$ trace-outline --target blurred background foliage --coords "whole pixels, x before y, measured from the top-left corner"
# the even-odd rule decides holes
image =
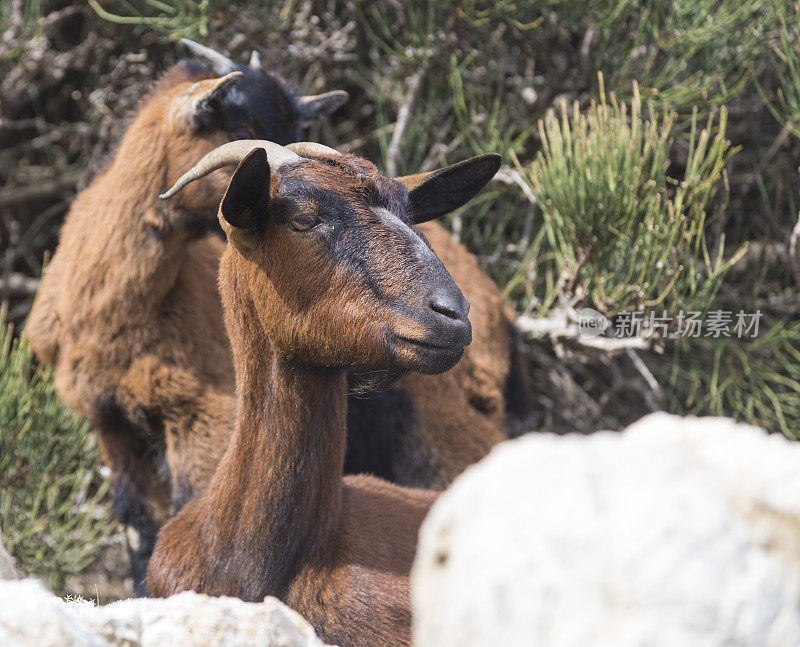
[[[49,587],[58,592],[66,592],[66,577],[81,571],[96,558],[98,549],[110,537],[115,525],[106,503],[109,482],[101,476],[99,451],[87,422],[76,419],[59,400],[55,392],[50,371],[34,367],[33,352],[24,340],[14,338],[12,328],[5,323],[6,312],[0,308],[0,526],[7,547],[22,572],[42,578]]]
[[[733,416],[794,437],[800,434],[800,300],[788,241],[798,213],[798,166],[800,159],[800,4],[785,0],[374,0],[291,0],[229,4],[207,0],[32,0],[0,0],[0,301],[9,302],[8,318],[22,326],[36,288],[43,260],[53,248],[69,201],[103,162],[150,83],[170,65],[187,55],[177,40],[186,35],[245,62],[253,49],[305,93],[345,88],[352,98],[336,115],[313,128],[308,138],[369,157],[389,174],[427,170],[489,149],[502,153],[505,163],[497,180],[473,203],[448,218],[447,224],[498,283],[521,318],[535,391],[529,428],[558,431],[618,428],[652,410]],[[606,336],[591,344],[576,334],[576,311],[591,306],[617,322],[623,312],[698,310],[761,311],[758,338],[713,337],[673,339],[645,326],[641,337],[625,344]]]

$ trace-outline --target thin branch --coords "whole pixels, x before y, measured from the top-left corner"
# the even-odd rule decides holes
[[[341,151],[345,151],[349,152],[358,150],[368,143],[372,141],[382,134],[391,132],[395,129],[396,123],[392,123],[374,129],[365,135],[346,142],[337,148]]]
[[[515,185],[519,187],[525,196],[532,205],[535,205],[537,202],[536,198],[528,184],[517,170],[511,167],[504,166],[496,173],[493,179],[509,185]]]
[[[428,154],[419,168],[419,172],[426,172],[436,168],[440,158],[447,159],[452,152],[460,145],[463,138],[463,133],[457,135],[449,139],[452,123],[448,122],[441,127],[433,138]],[[448,139],[450,143],[444,144]]]
[[[525,315],[517,317],[516,326],[519,331],[536,339],[548,338],[552,341],[565,340],[572,341],[581,346],[598,350],[609,353],[615,353],[631,349],[649,350],[651,346],[650,341],[643,337],[615,338],[599,336],[591,337],[581,334],[577,323],[569,320],[566,313],[561,310],[550,317],[538,319]]]
[[[656,398],[662,399],[663,393],[662,389],[655,377],[642,360],[631,348],[626,348],[625,353],[631,361],[639,374],[642,376]],[[657,403],[651,401],[650,405],[654,408],[658,408]]]
[[[17,296],[24,295],[34,295],[38,289],[39,283],[38,279],[19,273],[13,272],[0,279],[0,293],[7,295]]]
[[[16,205],[39,201],[45,201],[75,190],[80,177],[80,173],[67,173],[54,180],[38,184],[9,188],[0,191],[0,208],[5,208]]]
[[[787,123],[777,135],[768,149],[762,157],[754,170],[748,174],[748,176],[739,190],[742,195],[748,193],[756,181],[757,176],[763,171],[772,160],[786,140],[792,132],[791,127],[791,123]]]
[[[798,216],[798,220],[793,229],[790,236],[789,251],[789,258],[796,282],[800,285],[800,216]]]
[[[400,149],[403,137],[407,129],[409,124],[414,103],[415,103],[421,81],[425,74],[426,68],[422,67],[409,79],[407,92],[404,100],[399,110],[396,125],[386,153],[386,169],[388,177],[395,177],[398,173],[398,162],[400,155]]]

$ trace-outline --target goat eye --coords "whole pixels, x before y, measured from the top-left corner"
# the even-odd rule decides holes
[[[320,220],[316,216],[309,214],[304,214],[293,217],[289,222],[289,226],[295,231],[301,232],[310,230],[320,224]]]

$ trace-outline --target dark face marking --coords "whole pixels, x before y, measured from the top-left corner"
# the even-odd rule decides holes
[[[236,64],[227,72],[239,71],[243,76],[214,103],[214,123],[209,125],[224,130],[231,139],[266,139],[283,145],[300,140],[302,135],[302,123],[298,106],[298,97],[288,81],[276,72],[264,68],[256,70],[244,65]],[[196,73],[209,70],[206,66],[196,61],[187,61],[187,65],[191,71]]]
[[[390,194],[386,189],[390,181],[378,175],[375,167],[349,165],[315,161],[302,163],[283,174],[273,194],[271,210],[278,224],[285,224],[295,235],[297,246],[307,246],[310,254],[322,263],[346,272],[351,280],[358,283],[377,300],[394,301],[393,307],[400,312],[415,309],[409,304],[415,292],[424,293],[428,289],[426,283],[442,278],[443,266],[419,232],[410,225],[410,215],[404,207],[400,190]]]
[[[277,73],[263,69],[255,70],[245,66],[238,66],[244,77],[226,95],[222,102],[220,111],[224,128],[234,139],[266,139],[284,145],[301,139],[302,133],[300,117],[297,106],[297,97],[286,80]]]
[[[264,270],[281,304],[287,306],[280,323],[287,331],[285,343],[294,349],[305,348],[318,359],[328,348],[332,349],[325,362],[399,374],[409,369],[429,373],[445,371],[457,362],[472,334],[466,315],[468,305],[449,274],[422,235],[411,224],[411,214],[406,210],[407,194],[403,186],[380,175],[372,164],[354,156],[338,156],[300,161],[273,174],[268,222],[258,252],[264,263],[253,258]],[[444,315],[431,304],[444,295],[460,314]]]

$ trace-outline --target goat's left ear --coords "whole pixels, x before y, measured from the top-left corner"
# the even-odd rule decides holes
[[[238,165],[229,183],[219,209],[220,224],[231,242],[240,248],[249,247],[266,226],[269,214],[270,172],[266,150],[262,148],[255,148]]]
[[[303,125],[307,126],[324,116],[331,114],[349,100],[349,94],[345,91],[338,90],[316,95],[310,95],[299,97],[298,102],[298,110],[301,121]]]
[[[213,117],[215,110],[224,96],[242,77],[242,71],[235,71],[221,77],[201,80],[191,85],[184,94],[179,97],[179,104],[177,108],[179,119],[193,130],[199,130],[205,127]]]
[[[434,171],[395,178],[409,190],[409,206],[414,224],[419,224],[442,216],[465,204],[480,192],[498,171],[501,164],[501,156],[495,153],[486,153]]]

